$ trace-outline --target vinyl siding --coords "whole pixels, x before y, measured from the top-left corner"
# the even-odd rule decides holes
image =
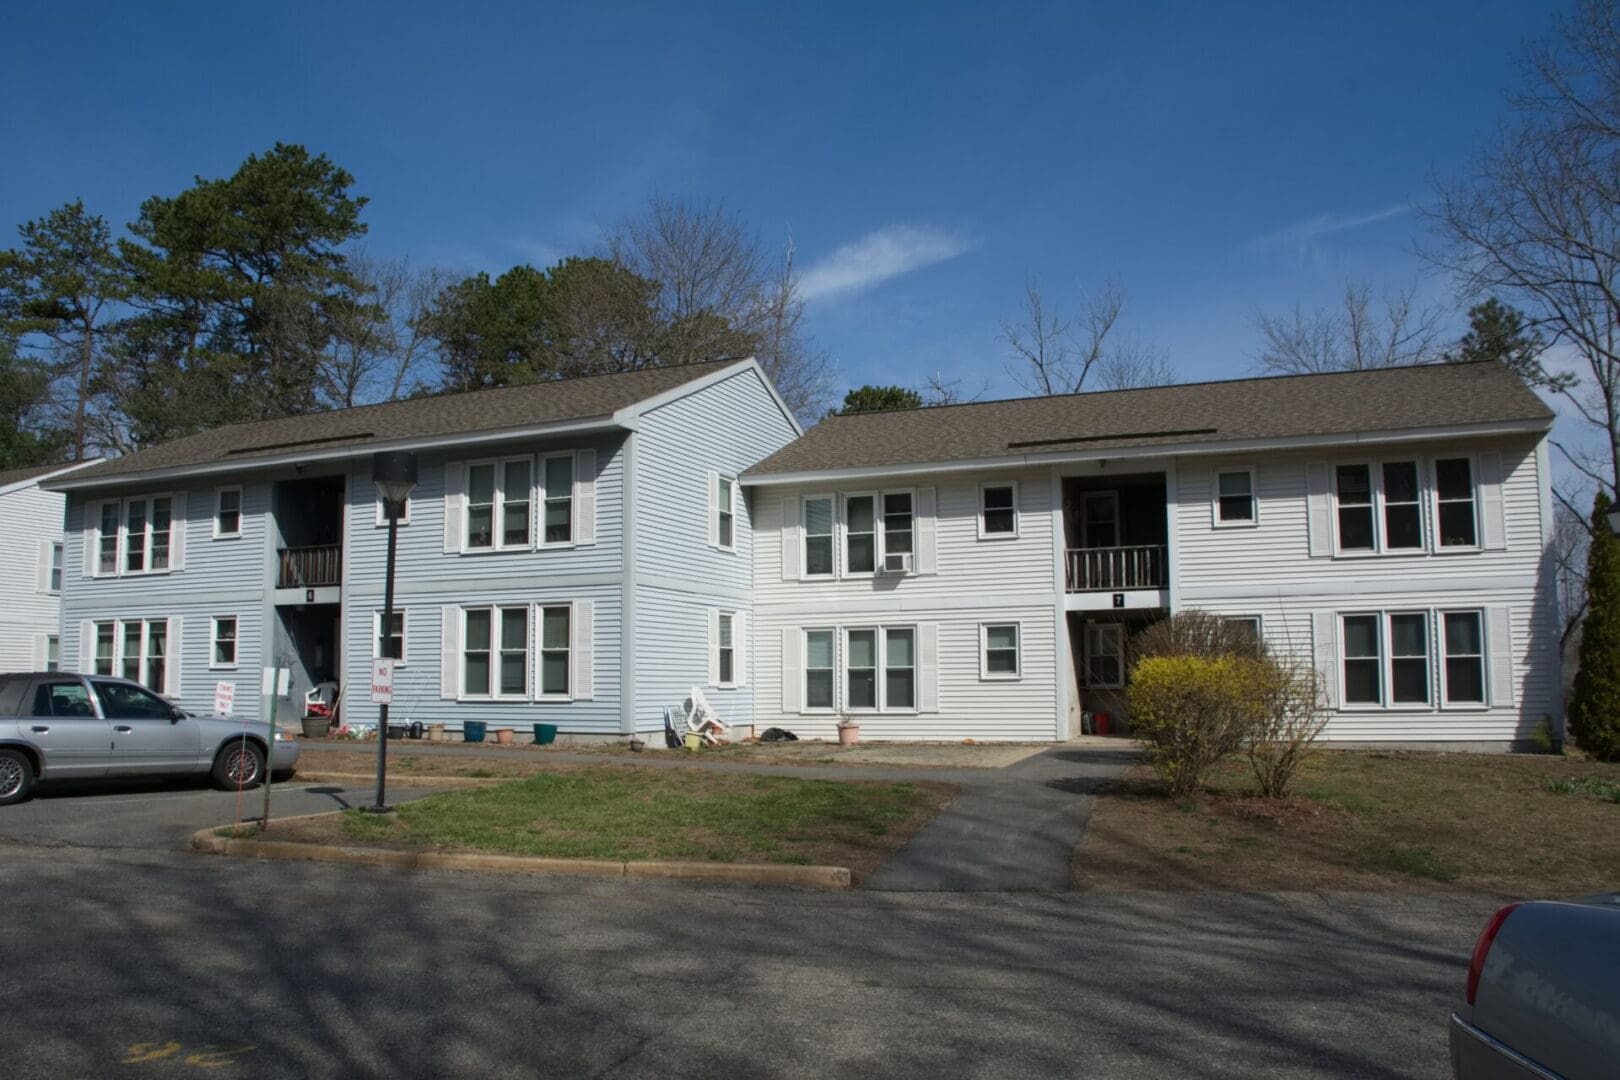
[[[63,540],[64,496],[30,485],[0,496],[0,550],[7,556],[0,563],[0,671],[30,671],[38,666],[37,650],[42,636],[59,633],[61,598],[41,588],[43,574],[48,574],[49,544]],[[64,579],[69,564],[64,553]]]

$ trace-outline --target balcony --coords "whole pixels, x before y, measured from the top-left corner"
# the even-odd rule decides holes
[[[1168,582],[1167,567],[1167,547],[1163,545],[1126,546],[1067,549],[1067,591],[1074,592],[1118,591],[1165,588]]]
[[[308,589],[341,585],[342,569],[342,545],[333,544],[307,547],[277,549],[279,564],[276,588],[281,589]]]

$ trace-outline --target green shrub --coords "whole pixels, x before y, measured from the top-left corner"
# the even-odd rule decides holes
[[[1186,655],[1151,656],[1138,662],[1128,693],[1132,730],[1147,747],[1149,761],[1175,798],[1185,798],[1201,789],[1206,772],[1222,759],[1240,749],[1255,728],[1261,699],[1254,691],[1264,669],[1260,660],[1230,655],[1210,657]]]
[[[1587,581],[1588,607],[1581,631],[1579,663],[1568,714],[1568,727],[1578,746],[1601,761],[1620,761],[1620,540],[1611,533],[1605,516],[1612,505],[1607,492],[1597,493],[1591,522]]]

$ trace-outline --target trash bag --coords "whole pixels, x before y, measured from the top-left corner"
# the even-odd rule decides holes
[[[771,727],[764,731],[760,737],[761,742],[776,742],[797,741],[798,737],[794,733],[778,727]]]

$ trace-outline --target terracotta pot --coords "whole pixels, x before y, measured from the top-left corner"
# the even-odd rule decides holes
[[[514,729],[508,728],[501,728],[495,730],[496,739],[499,744],[509,744],[513,742],[514,736]]]
[[[838,728],[838,737],[840,745],[847,746],[853,745],[857,743],[859,735],[859,727],[854,725],[849,726],[842,726]]]

